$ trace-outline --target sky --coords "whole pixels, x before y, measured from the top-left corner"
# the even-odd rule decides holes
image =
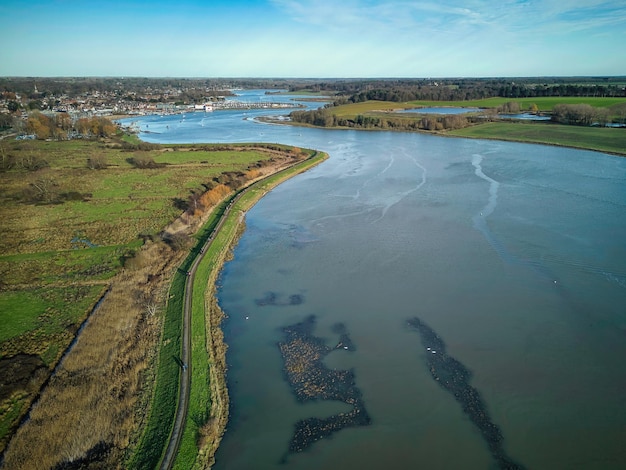
[[[605,76],[626,75],[626,0],[193,0],[129,0],[125,1],[57,0],[1,0],[0,5],[0,76],[135,76],[158,77],[284,77],[288,78],[455,77]]]

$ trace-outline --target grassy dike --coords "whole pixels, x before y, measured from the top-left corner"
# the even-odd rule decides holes
[[[258,181],[239,193],[233,195],[219,205],[197,235],[197,243],[174,277],[169,293],[169,299],[162,339],[155,391],[146,430],[129,463],[130,468],[156,468],[165,450],[176,410],[180,375],[180,365],[176,358],[180,356],[184,286],[186,278],[185,273],[215,228],[230,202],[235,201],[231,210],[204,256],[196,272],[193,289],[191,329],[192,355],[190,367],[192,373],[189,406],[184,432],[174,466],[177,469],[206,468],[214,462],[214,456],[228,421],[228,392],[226,386],[226,347],[220,326],[223,314],[217,303],[215,284],[223,265],[244,229],[244,214],[269,191],[282,182],[320,163],[329,156],[324,153],[311,151],[310,158]]]

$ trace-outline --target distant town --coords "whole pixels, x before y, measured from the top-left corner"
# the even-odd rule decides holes
[[[174,114],[188,112],[208,112],[230,109],[284,108],[298,108],[296,103],[275,102],[268,96],[267,100],[248,101],[244,99],[237,99],[237,91],[241,89],[239,85],[234,83],[187,79],[174,80],[158,79],[88,79],[14,78],[2,78],[0,82],[0,130],[20,127],[16,120],[27,120],[31,113],[38,112],[52,118],[60,113],[66,114],[74,121],[79,119],[98,117],[137,116],[153,114]]]

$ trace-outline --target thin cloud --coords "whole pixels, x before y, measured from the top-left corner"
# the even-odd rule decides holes
[[[581,31],[605,27],[611,27],[626,23],[626,4],[622,1],[582,0],[505,0],[497,3],[490,0],[476,0],[440,3],[428,2],[352,0],[341,2],[325,0],[270,0],[273,5],[300,23],[321,26],[331,30],[346,28],[377,31],[398,30],[408,30],[412,28],[432,28],[436,30],[460,28],[482,28],[521,33],[530,33],[557,31]]]

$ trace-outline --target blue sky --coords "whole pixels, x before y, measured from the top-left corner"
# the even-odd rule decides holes
[[[259,0],[151,1],[3,0],[0,4],[0,76],[151,76],[200,77],[457,77],[599,75],[626,75],[626,0]]]

